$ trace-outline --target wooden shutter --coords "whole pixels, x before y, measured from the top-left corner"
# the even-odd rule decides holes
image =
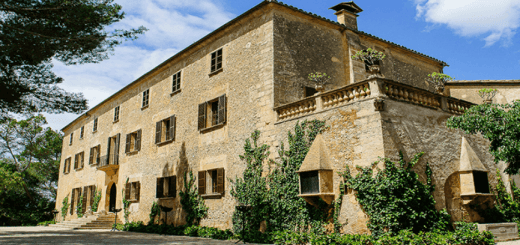
[[[116,139],[116,141],[114,149],[114,164],[118,165],[119,163],[119,154],[120,138],[120,133],[118,133]]]
[[[171,176],[170,179],[169,187],[169,191],[170,197],[176,197],[176,185],[177,181],[176,180],[176,176]]]
[[[67,173],[67,159],[65,159],[64,164],[64,166],[63,173]]]
[[[80,164],[81,162],[81,167],[79,168],[83,168],[84,166],[84,152],[81,152],[80,154],[81,160]]]
[[[86,185],[83,189],[83,193],[82,208],[82,213],[85,213],[87,208],[88,194],[89,187],[87,186]]]
[[[140,151],[141,147],[141,139],[142,131],[140,128],[137,132],[136,140],[135,145],[135,150]]]
[[[95,185],[91,185],[90,188],[90,200],[89,205],[92,207],[96,193],[96,190]]]
[[[94,148],[96,147],[94,147],[90,149],[89,161],[89,165],[93,164],[94,158]]]
[[[99,164],[100,162],[100,155],[101,157],[100,149],[100,145],[99,145],[95,148],[97,148],[96,155],[96,164]]]
[[[221,96],[220,96],[218,100],[218,120],[217,124],[222,124],[226,122],[226,103],[227,103],[226,99],[226,95],[225,94]]]
[[[155,143],[157,144],[161,142],[162,125],[162,121],[160,121],[156,123],[156,134]]]
[[[129,153],[130,152],[131,140],[131,134],[127,134],[126,137],[126,142],[125,153]]]
[[[225,184],[224,168],[220,168],[216,170],[217,172],[217,192],[223,194],[224,192],[224,182]]]
[[[77,169],[78,167],[78,154],[75,155],[74,169]]]
[[[110,157],[111,143],[111,137],[109,137],[108,140],[107,147],[106,160],[106,164],[108,165],[110,161],[111,155]]]
[[[75,198],[75,189],[72,189],[71,199],[70,210],[70,214],[72,215],[74,210]]]
[[[199,171],[198,174],[198,189],[199,195],[206,194],[206,181],[205,174],[206,176],[206,171]]]
[[[125,199],[128,200],[130,199],[130,195],[131,183],[126,183],[125,190]]]
[[[156,198],[162,198],[163,196],[163,186],[164,178],[157,178],[156,193]]]
[[[175,139],[176,117],[175,115],[174,115],[169,118],[170,122],[169,137],[168,135],[169,140],[173,140]]]
[[[68,165],[67,169],[67,173],[70,173],[71,165],[71,159],[69,156],[67,167]]]
[[[207,111],[206,113],[207,107],[207,102],[203,102],[205,103],[199,104],[198,119],[198,130],[201,130],[205,128],[206,124],[206,119]]]
[[[135,197],[134,199],[138,201],[140,200],[140,182],[135,183],[136,187],[135,185],[136,188],[135,193]]]

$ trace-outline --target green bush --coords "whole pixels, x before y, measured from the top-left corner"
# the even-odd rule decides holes
[[[46,221],[40,222],[36,225],[39,226],[48,226],[49,224],[53,224],[57,223],[53,220],[49,221]]]

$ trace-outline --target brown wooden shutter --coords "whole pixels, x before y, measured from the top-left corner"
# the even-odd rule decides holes
[[[84,152],[82,152],[80,153],[81,161],[81,167],[79,168],[83,168],[84,166]]]
[[[99,164],[100,162],[100,155],[101,157],[100,149],[100,145],[97,146],[96,159],[96,164]]]
[[[82,208],[82,213],[84,214],[86,211],[87,207],[88,191],[89,187],[87,186],[86,185],[83,189],[83,193]]]
[[[140,199],[140,182],[137,182],[136,185],[135,196],[135,200],[139,201]]]
[[[168,139],[170,140],[174,140],[175,138],[175,134],[176,116],[174,115],[169,118],[170,124]]]
[[[140,151],[141,147],[141,141],[142,131],[140,128],[137,132],[136,140],[135,145],[135,150]]]
[[[114,164],[118,165],[119,163],[119,154],[120,138],[120,133],[117,134],[116,143],[114,149]]]
[[[95,185],[91,185],[90,188],[90,201],[89,205],[92,207],[94,200],[96,192],[96,190]]]
[[[224,182],[225,184],[224,168],[221,168],[217,169],[217,192],[223,194],[224,192]]]
[[[78,167],[78,154],[75,155],[74,169],[77,169]]]
[[[156,123],[156,134],[155,143],[157,144],[161,142],[162,125],[162,121],[160,121]]]
[[[198,191],[199,195],[207,194],[206,193],[206,181],[205,174],[206,176],[206,171],[199,171],[198,174]]]
[[[125,190],[125,199],[128,200],[130,199],[130,193],[131,187],[131,183],[126,183]]]
[[[218,100],[218,120],[217,124],[222,124],[226,122],[226,101],[226,96],[225,94],[221,96],[220,96]]]
[[[201,130],[205,128],[206,126],[206,119],[207,111],[206,113],[207,107],[207,102],[203,102],[205,103],[199,104],[198,119],[198,130]]]
[[[67,173],[67,159],[65,159],[64,164],[64,166],[63,173]]]
[[[68,162],[67,173],[70,173],[71,165],[71,159],[69,156]]]
[[[107,146],[106,161],[107,166],[109,162],[110,157],[111,158],[110,154],[111,146],[111,137],[109,137],[108,140]]]
[[[175,197],[176,195],[176,176],[172,176],[168,178],[169,180],[168,187],[169,197]]]
[[[163,196],[163,186],[164,178],[157,178],[156,193],[156,198],[162,198]]]
[[[75,198],[75,189],[72,189],[71,199],[70,210],[70,214],[72,215],[74,210]]]
[[[94,147],[90,149],[89,161],[89,165],[93,164],[94,158]]]
[[[125,153],[129,153],[130,152],[131,140],[131,134],[127,134],[126,137],[126,142]]]

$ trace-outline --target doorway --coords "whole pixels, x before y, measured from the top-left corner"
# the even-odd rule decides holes
[[[116,199],[117,191],[115,183],[113,183],[110,189],[109,209],[110,212],[114,211],[116,207]]]

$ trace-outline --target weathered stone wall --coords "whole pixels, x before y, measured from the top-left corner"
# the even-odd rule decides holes
[[[497,89],[497,94],[493,99],[493,103],[502,104],[511,103],[516,100],[520,100],[520,80],[499,80],[495,81],[491,80],[469,80],[465,81],[458,81],[450,82],[447,86],[448,93],[453,97],[472,102],[476,104],[483,104],[483,99],[479,96],[478,91],[484,88],[489,89]]]
[[[289,13],[282,11],[275,11],[274,18],[274,34],[275,66],[274,79],[275,95],[274,99],[275,107],[281,105],[293,102],[304,98],[304,86],[314,87],[314,83],[307,78],[309,74],[315,72],[320,72],[325,73],[331,77],[330,84],[326,84],[326,90],[333,89],[347,84],[348,78],[345,73],[346,67],[349,64],[346,43],[341,33],[336,27],[315,21],[309,18],[303,18],[297,13]]]

